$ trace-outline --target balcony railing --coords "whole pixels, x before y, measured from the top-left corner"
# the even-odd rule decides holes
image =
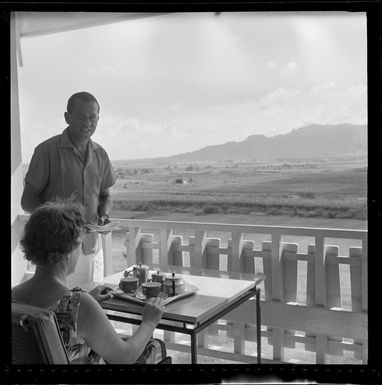
[[[185,268],[205,268],[214,270],[219,274],[240,277],[240,273],[264,273],[267,277],[262,287],[262,334],[273,347],[273,360],[284,361],[284,348],[293,348],[297,342],[304,344],[306,350],[316,352],[316,363],[325,363],[327,354],[342,355],[344,350],[354,351],[354,358],[367,363],[367,230],[355,230],[245,225],[120,219],[116,219],[126,231],[126,253],[128,266],[138,262],[154,265],[176,265]],[[207,334],[216,334],[219,328],[225,329],[234,340],[234,350],[229,359],[253,362],[253,357],[245,354],[245,341],[256,341],[255,316],[252,305],[247,303],[228,315],[225,320],[209,328],[206,334],[199,338],[200,352],[227,358],[227,353],[209,351],[207,344]],[[103,235],[106,272],[111,274],[112,248],[112,235]],[[168,342],[174,341],[173,336],[167,335]]]
[[[316,364],[328,363],[328,355],[342,356],[345,350],[354,352],[354,359],[366,364],[368,355],[367,337],[367,230],[355,230],[227,224],[121,219],[116,219],[125,233],[126,266],[141,262],[152,266],[175,265],[186,270],[192,268],[204,268],[215,270],[217,275],[240,278],[240,273],[265,273],[266,279],[262,286],[262,335],[272,347],[272,360],[283,362],[286,348],[295,348],[297,343],[302,344],[306,351],[315,353]],[[245,351],[245,342],[256,342],[254,305],[247,302],[207,329],[198,339],[200,354],[244,362],[255,362],[254,357]],[[233,352],[225,352],[208,349],[208,336],[218,334],[219,329],[224,329],[233,340]],[[113,273],[113,237],[111,233],[102,235],[104,256],[105,275]],[[171,349],[188,350],[183,344],[176,343],[173,333],[165,332],[164,336]]]

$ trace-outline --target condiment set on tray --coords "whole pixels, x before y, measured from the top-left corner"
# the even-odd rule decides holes
[[[160,297],[168,303],[172,301],[195,293],[197,290],[196,286],[186,284],[182,277],[175,274],[175,272],[168,274],[161,273],[159,270],[151,274],[151,278],[149,278],[149,265],[139,264],[130,269],[124,271],[124,275],[119,282],[119,288],[113,291],[114,296],[124,299],[131,300],[135,302],[143,302],[152,297]]]

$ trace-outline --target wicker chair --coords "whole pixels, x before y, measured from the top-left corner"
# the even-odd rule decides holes
[[[19,302],[12,301],[12,364],[69,364],[68,356],[64,345],[55,314],[52,311],[43,309]]]
[[[12,301],[12,364],[70,364],[68,356],[65,348],[56,317],[53,311],[43,309],[20,302]],[[172,364],[172,358],[167,356],[158,364]]]

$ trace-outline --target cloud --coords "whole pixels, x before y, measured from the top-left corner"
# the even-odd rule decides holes
[[[166,156],[173,153],[181,141],[181,137],[184,132],[181,127],[176,129],[172,124],[165,121],[158,122],[136,118],[130,118],[120,115],[108,115],[103,118],[98,127],[93,139],[104,147],[109,153],[111,159],[123,159],[144,158]],[[187,145],[182,150],[186,149]]]
[[[269,136],[285,133],[310,123],[325,124],[338,124],[342,123],[367,124],[367,87],[365,83],[355,84],[348,87],[339,86],[333,83],[321,83],[308,88],[278,88],[260,98],[248,100],[234,104],[224,104],[207,108],[186,108],[180,102],[171,105],[153,118],[142,118],[113,114],[105,112],[101,117],[93,139],[107,150],[111,159],[129,159],[168,156],[196,150],[205,146],[245,140],[249,135],[258,134]],[[49,137],[60,133],[64,127],[63,120],[37,125],[33,122],[29,122],[29,126],[34,128],[22,134],[24,161],[29,161],[28,156],[36,145]]]
[[[127,68],[125,63],[121,62],[97,68],[90,68],[88,72],[89,76],[108,76],[113,75],[117,73],[121,73],[126,72]]]
[[[22,156],[23,162],[29,162],[33,154],[35,147],[42,142],[51,137],[62,133],[66,126],[64,118],[57,118],[50,120],[42,120],[38,118],[38,120],[30,120],[24,123],[22,117],[20,126],[21,130],[21,136]]]
[[[178,111],[182,109],[183,107],[183,103],[181,101],[177,101],[177,102],[170,106],[169,109],[170,110],[176,112],[174,111]]]
[[[292,78],[295,74],[298,68],[298,66],[296,62],[289,62],[283,69],[280,74],[281,79],[285,79]]]
[[[164,156],[191,151],[210,145],[220,144],[229,141],[240,141],[253,134],[261,134],[269,136],[285,133],[310,123],[327,124],[351,123],[358,124],[365,124],[367,119],[366,96],[366,84],[361,84],[350,87],[340,87],[333,84],[322,84],[309,88],[293,89],[281,88],[274,90],[261,98],[240,103],[196,110],[187,112],[170,108],[152,121],[137,120],[125,120],[121,117],[115,119],[121,121],[113,126],[124,126],[124,132],[121,137],[118,133],[118,147],[112,137],[117,135],[115,129],[105,127],[105,131],[113,133],[108,144],[113,149],[113,154],[119,151],[116,147],[130,150],[123,152],[119,152],[119,159],[127,158],[130,154],[131,158]],[[119,143],[126,143],[123,147]]]
[[[337,85],[333,82],[327,82],[329,83],[325,83],[317,85],[312,88],[313,91],[325,91],[335,87]]]

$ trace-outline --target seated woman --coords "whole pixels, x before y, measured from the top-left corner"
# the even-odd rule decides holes
[[[34,211],[25,227],[24,234],[21,240],[21,246],[27,260],[36,265],[35,273],[32,278],[12,289],[12,300],[23,302],[34,306],[52,309],[56,314],[71,363],[108,363],[112,364],[155,363],[157,351],[164,346],[163,342],[159,343],[151,338],[153,333],[163,314],[163,307],[159,298],[150,299],[143,308],[142,321],[135,333],[131,337],[123,339],[118,335],[98,302],[109,297],[107,293],[108,288],[100,286],[87,293],[78,288],[70,290],[66,287],[67,276],[73,272],[81,255],[81,244],[84,234],[84,217],[83,208],[78,202],[58,200],[54,202],[48,202]]]

